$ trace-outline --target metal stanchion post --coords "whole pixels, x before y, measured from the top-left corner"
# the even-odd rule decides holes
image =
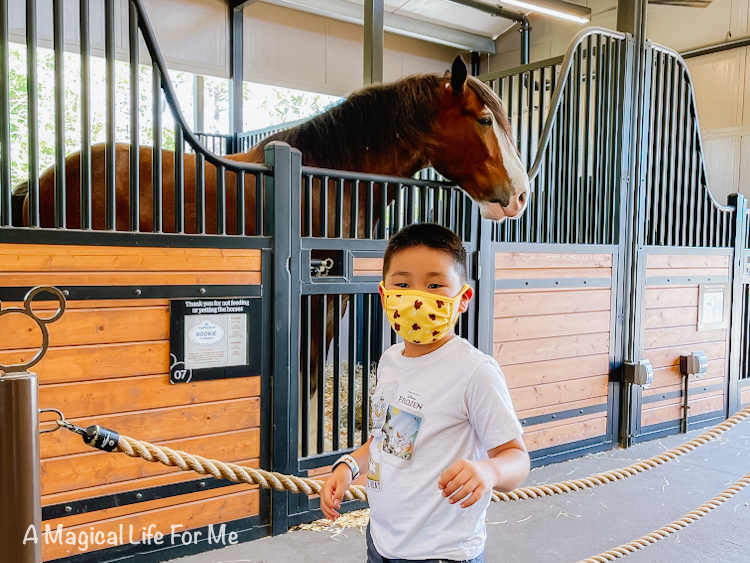
[[[26,370],[41,360],[49,344],[49,334],[46,325],[60,318],[65,308],[65,297],[57,288],[38,287],[33,289],[25,296],[23,308],[0,309],[0,327],[6,324],[3,317],[9,314],[26,315],[36,322],[42,333],[42,346],[35,356],[24,364],[0,365],[0,560],[16,563],[42,563],[41,499],[40,488],[40,457],[38,387],[37,375]],[[31,303],[36,295],[43,292],[52,294],[59,301],[59,308],[50,318],[41,318],[32,310]]]
[[[40,463],[37,391],[37,375],[28,371],[0,374],[0,498],[0,530],[0,551],[2,559],[16,563],[41,563],[41,522]]]

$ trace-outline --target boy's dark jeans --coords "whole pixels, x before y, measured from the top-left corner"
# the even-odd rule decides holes
[[[366,530],[367,550],[367,563],[484,563],[484,553],[480,554],[477,558],[460,562],[455,562],[451,560],[436,559],[422,560],[389,559],[381,556],[375,548],[370,532],[369,523]]]

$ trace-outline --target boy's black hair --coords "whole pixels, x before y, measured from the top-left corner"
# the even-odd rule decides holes
[[[389,269],[391,260],[394,255],[406,249],[421,246],[425,246],[445,253],[452,258],[455,270],[459,276],[462,284],[466,282],[467,275],[466,262],[466,252],[459,237],[446,227],[433,223],[419,223],[406,226],[391,236],[384,255],[383,266],[383,276],[384,280]]]

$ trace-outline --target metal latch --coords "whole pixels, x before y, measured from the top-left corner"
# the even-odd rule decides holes
[[[320,277],[328,275],[328,272],[333,268],[334,264],[334,260],[331,258],[320,259],[312,258],[310,262],[310,273],[315,276]]]
[[[647,360],[641,360],[634,363],[626,362],[623,364],[624,374],[624,382],[641,386],[645,389],[648,389],[653,380],[653,365]]]

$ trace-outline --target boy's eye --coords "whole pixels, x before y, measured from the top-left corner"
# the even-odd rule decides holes
[[[428,288],[431,289],[437,289],[441,287],[442,287],[442,285],[437,283],[432,283],[434,284],[429,284]]]
[[[400,283],[395,283],[394,285],[401,288],[408,288],[408,284],[404,282],[398,282]]]

